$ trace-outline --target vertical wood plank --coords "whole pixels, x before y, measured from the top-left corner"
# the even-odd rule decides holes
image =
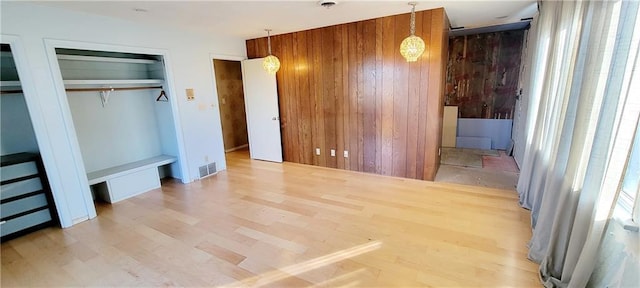
[[[350,106],[350,84],[351,76],[349,67],[350,63],[349,34],[349,28],[350,24],[341,25],[342,35],[342,63],[343,87],[342,110],[343,114],[342,118],[343,132],[343,149],[349,152],[350,156],[354,155],[350,150],[350,140],[351,136],[350,125],[350,118],[351,113]],[[350,157],[343,159],[344,163],[344,169],[351,170]]]
[[[314,29],[312,33],[314,49],[314,69],[315,95],[315,112],[317,131],[317,144],[322,154],[318,157],[319,161],[319,166],[327,166],[327,160],[328,150],[326,147],[324,124],[325,122],[324,117],[323,84],[324,86],[323,77],[323,71],[322,54],[324,53],[322,43],[322,29]]]
[[[427,113],[429,78],[429,70],[430,66],[431,52],[429,40],[431,39],[431,10],[422,11],[423,16],[423,20],[422,24],[423,28],[421,37],[426,41],[427,46],[420,62],[421,69],[419,89],[419,105],[418,126],[417,130],[418,138],[418,142],[416,158],[416,173],[418,178],[424,177],[425,146],[427,134],[426,126],[427,118]]]
[[[261,38],[256,40],[256,53],[258,58],[265,57],[268,55],[268,43],[267,38]],[[273,43],[272,47],[273,48],[278,46]],[[274,39],[272,36],[272,40]]]
[[[283,78],[287,78],[286,82],[287,84],[287,89],[290,90],[289,97],[293,98],[289,109],[290,109],[292,123],[296,123],[297,129],[289,129],[292,137],[292,141],[297,143],[299,147],[291,151],[295,158],[297,163],[303,163],[303,153],[301,137],[304,131],[301,123],[299,111],[302,100],[302,97],[297,97],[299,90],[297,78],[297,74],[295,69],[296,63],[293,61],[298,57],[295,45],[297,33],[289,33],[282,36],[285,41],[284,47],[285,45],[289,51],[285,55],[280,62],[287,62],[286,65],[281,64],[284,69]]]
[[[280,35],[279,39],[282,43],[283,54],[281,58],[281,68],[283,71],[283,82],[286,90],[288,90],[287,96],[288,111],[290,123],[288,126],[288,133],[291,147],[285,147],[285,149],[289,154],[292,162],[301,163],[301,144],[299,136],[301,135],[298,109],[301,99],[297,97],[296,88],[295,69],[293,45],[295,34],[291,33]]]
[[[408,92],[407,121],[406,157],[406,170],[405,177],[411,178],[422,178],[422,175],[417,177],[417,168],[416,164],[418,140],[418,134],[410,131],[418,131],[419,111],[419,91],[421,79],[420,78],[421,63],[424,61],[425,56],[423,53],[417,62],[409,63],[409,88]],[[423,13],[416,13],[415,23],[416,25],[416,35],[422,37],[422,29]]]
[[[325,130],[325,142],[327,154],[331,149],[336,150],[336,123],[335,119],[336,115],[335,102],[335,93],[334,62],[334,53],[333,49],[334,45],[334,35],[335,25],[321,30],[322,34],[323,54],[322,52],[323,70],[323,95]],[[327,155],[327,167],[337,168],[337,163],[336,156]]]
[[[318,156],[315,152],[316,148],[320,148],[321,136],[319,133],[317,121],[318,118],[316,108],[316,98],[317,84],[315,80],[316,63],[315,62],[315,55],[317,52],[315,45],[312,29],[306,32],[305,30],[307,42],[307,63],[308,67],[307,70],[309,85],[308,93],[306,95],[309,102],[310,119],[312,136],[311,137],[311,143],[313,152],[312,164],[320,166],[320,158],[323,155]]]
[[[394,17],[386,17],[382,19],[383,24],[382,51],[383,55],[382,74],[382,120],[381,126],[382,142],[382,174],[387,175],[392,175],[393,169],[393,136],[394,114],[393,104],[394,100],[394,73],[395,53],[398,51],[395,46],[395,42]]]
[[[294,40],[293,44],[294,54],[294,70],[296,82],[296,94],[295,98],[299,99],[299,104],[297,113],[299,129],[298,138],[301,146],[302,146],[299,152],[301,156],[300,163],[309,164],[313,164],[313,150],[311,141],[312,137],[310,117],[311,113],[309,98],[305,96],[309,88],[308,70],[307,45],[306,32],[300,32],[294,33]]]
[[[246,41],[247,56],[249,59],[256,58],[257,58],[256,53],[256,39],[251,39]]]
[[[342,49],[343,45],[343,25],[338,25],[334,31],[333,47],[334,55],[334,74],[335,96],[335,113],[336,155],[336,164],[338,169],[345,169],[345,158],[343,157],[344,145],[344,128],[343,124],[344,120],[344,107],[343,102],[344,94],[343,81],[344,77],[343,72],[343,53]]]
[[[356,96],[357,114],[355,118],[357,125],[357,139],[356,143],[358,154],[352,159],[357,159],[357,171],[364,171],[364,119],[364,72],[363,59],[364,37],[363,33],[364,21],[357,22],[356,43],[357,50],[356,51],[357,84],[357,94]]]
[[[362,169],[364,172],[375,173],[376,147],[376,93],[375,95],[376,87],[376,38],[365,36],[372,35],[376,35],[376,20],[363,21],[363,26],[362,35],[364,35],[363,40],[363,100],[362,104],[363,112],[363,165]]]
[[[382,174],[382,145],[383,141],[382,128],[382,90],[383,52],[383,22],[381,18],[377,18],[376,21],[376,41],[375,45],[376,50],[375,61],[376,64],[375,69],[375,79],[376,83],[375,98],[376,103],[375,112],[375,130],[376,135],[375,152],[375,173]]]
[[[350,152],[349,162],[350,170],[358,170],[358,158],[359,152],[357,144],[359,136],[358,133],[358,125],[357,121],[358,107],[357,99],[358,91],[358,72],[359,70],[357,57],[358,57],[357,48],[357,23],[349,23],[348,28],[349,42],[348,46],[349,70],[349,111],[350,109],[349,118],[349,154]]]
[[[400,44],[409,34],[410,16],[406,14],[395,17],[395,21],[396,31],[394,45],[397,46],[395,55],[394,99],[393,150],[393,171],[392,175],[402,177],[406,175],[406,165],[407,119],[408,94],[409,88],[408,71],[409,65],[415,63],[407,63],[398,51]]]

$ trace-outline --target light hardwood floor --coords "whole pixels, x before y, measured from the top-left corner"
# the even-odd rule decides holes
[[[228,154],[228,170],[211,177],[186,185],[167,180],[161,188],[113,205],[98,204],[98,217],[63,230],[55,228],[45,229],[2,244],[1,287],[22,286],[269,286],[371,287],[376,286],[450,286],[465,287],[488,286],[538,286],[537,266],[526,259],[526,244],[530,237],[529,213],[518,205],[516,191],[510,191],[388,177],[288,163],[280,164],[249,160],[246,150]]]

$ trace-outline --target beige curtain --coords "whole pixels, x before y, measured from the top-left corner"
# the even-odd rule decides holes
[[[540,263],[540,275],[545,287],[585,287],[594,267],[603,232],[615,200],[624,165],[611,165],[629,156],[631,140],[625,140],[626,129],[635,128],[638,117],[637,91],[632,91],[634,75],[633,67],[637,65],[638,39],[638,1],[546,1],[540,3],[540,12],[530,33],[532,53],[528,60],[531,74],[525,96],[530,98],[525,157],[518,185],[521,205],[531,210],[533,234],[530,244],[529,258]]]

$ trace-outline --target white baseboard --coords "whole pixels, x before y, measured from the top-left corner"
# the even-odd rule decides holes
[[[243,144],[245,145],[242,145],[228,149],[225,150],[225,153],[232,152],[238,150],[243,149],[248,147],[248,144]]]

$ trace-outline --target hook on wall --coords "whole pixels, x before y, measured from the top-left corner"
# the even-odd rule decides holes
[[[109,90],[103,90],[99,92],[103,108],[106,107],[107,103],[108,103],[111,92],[115,91],[115,89],[111,87],[109,87]]]

